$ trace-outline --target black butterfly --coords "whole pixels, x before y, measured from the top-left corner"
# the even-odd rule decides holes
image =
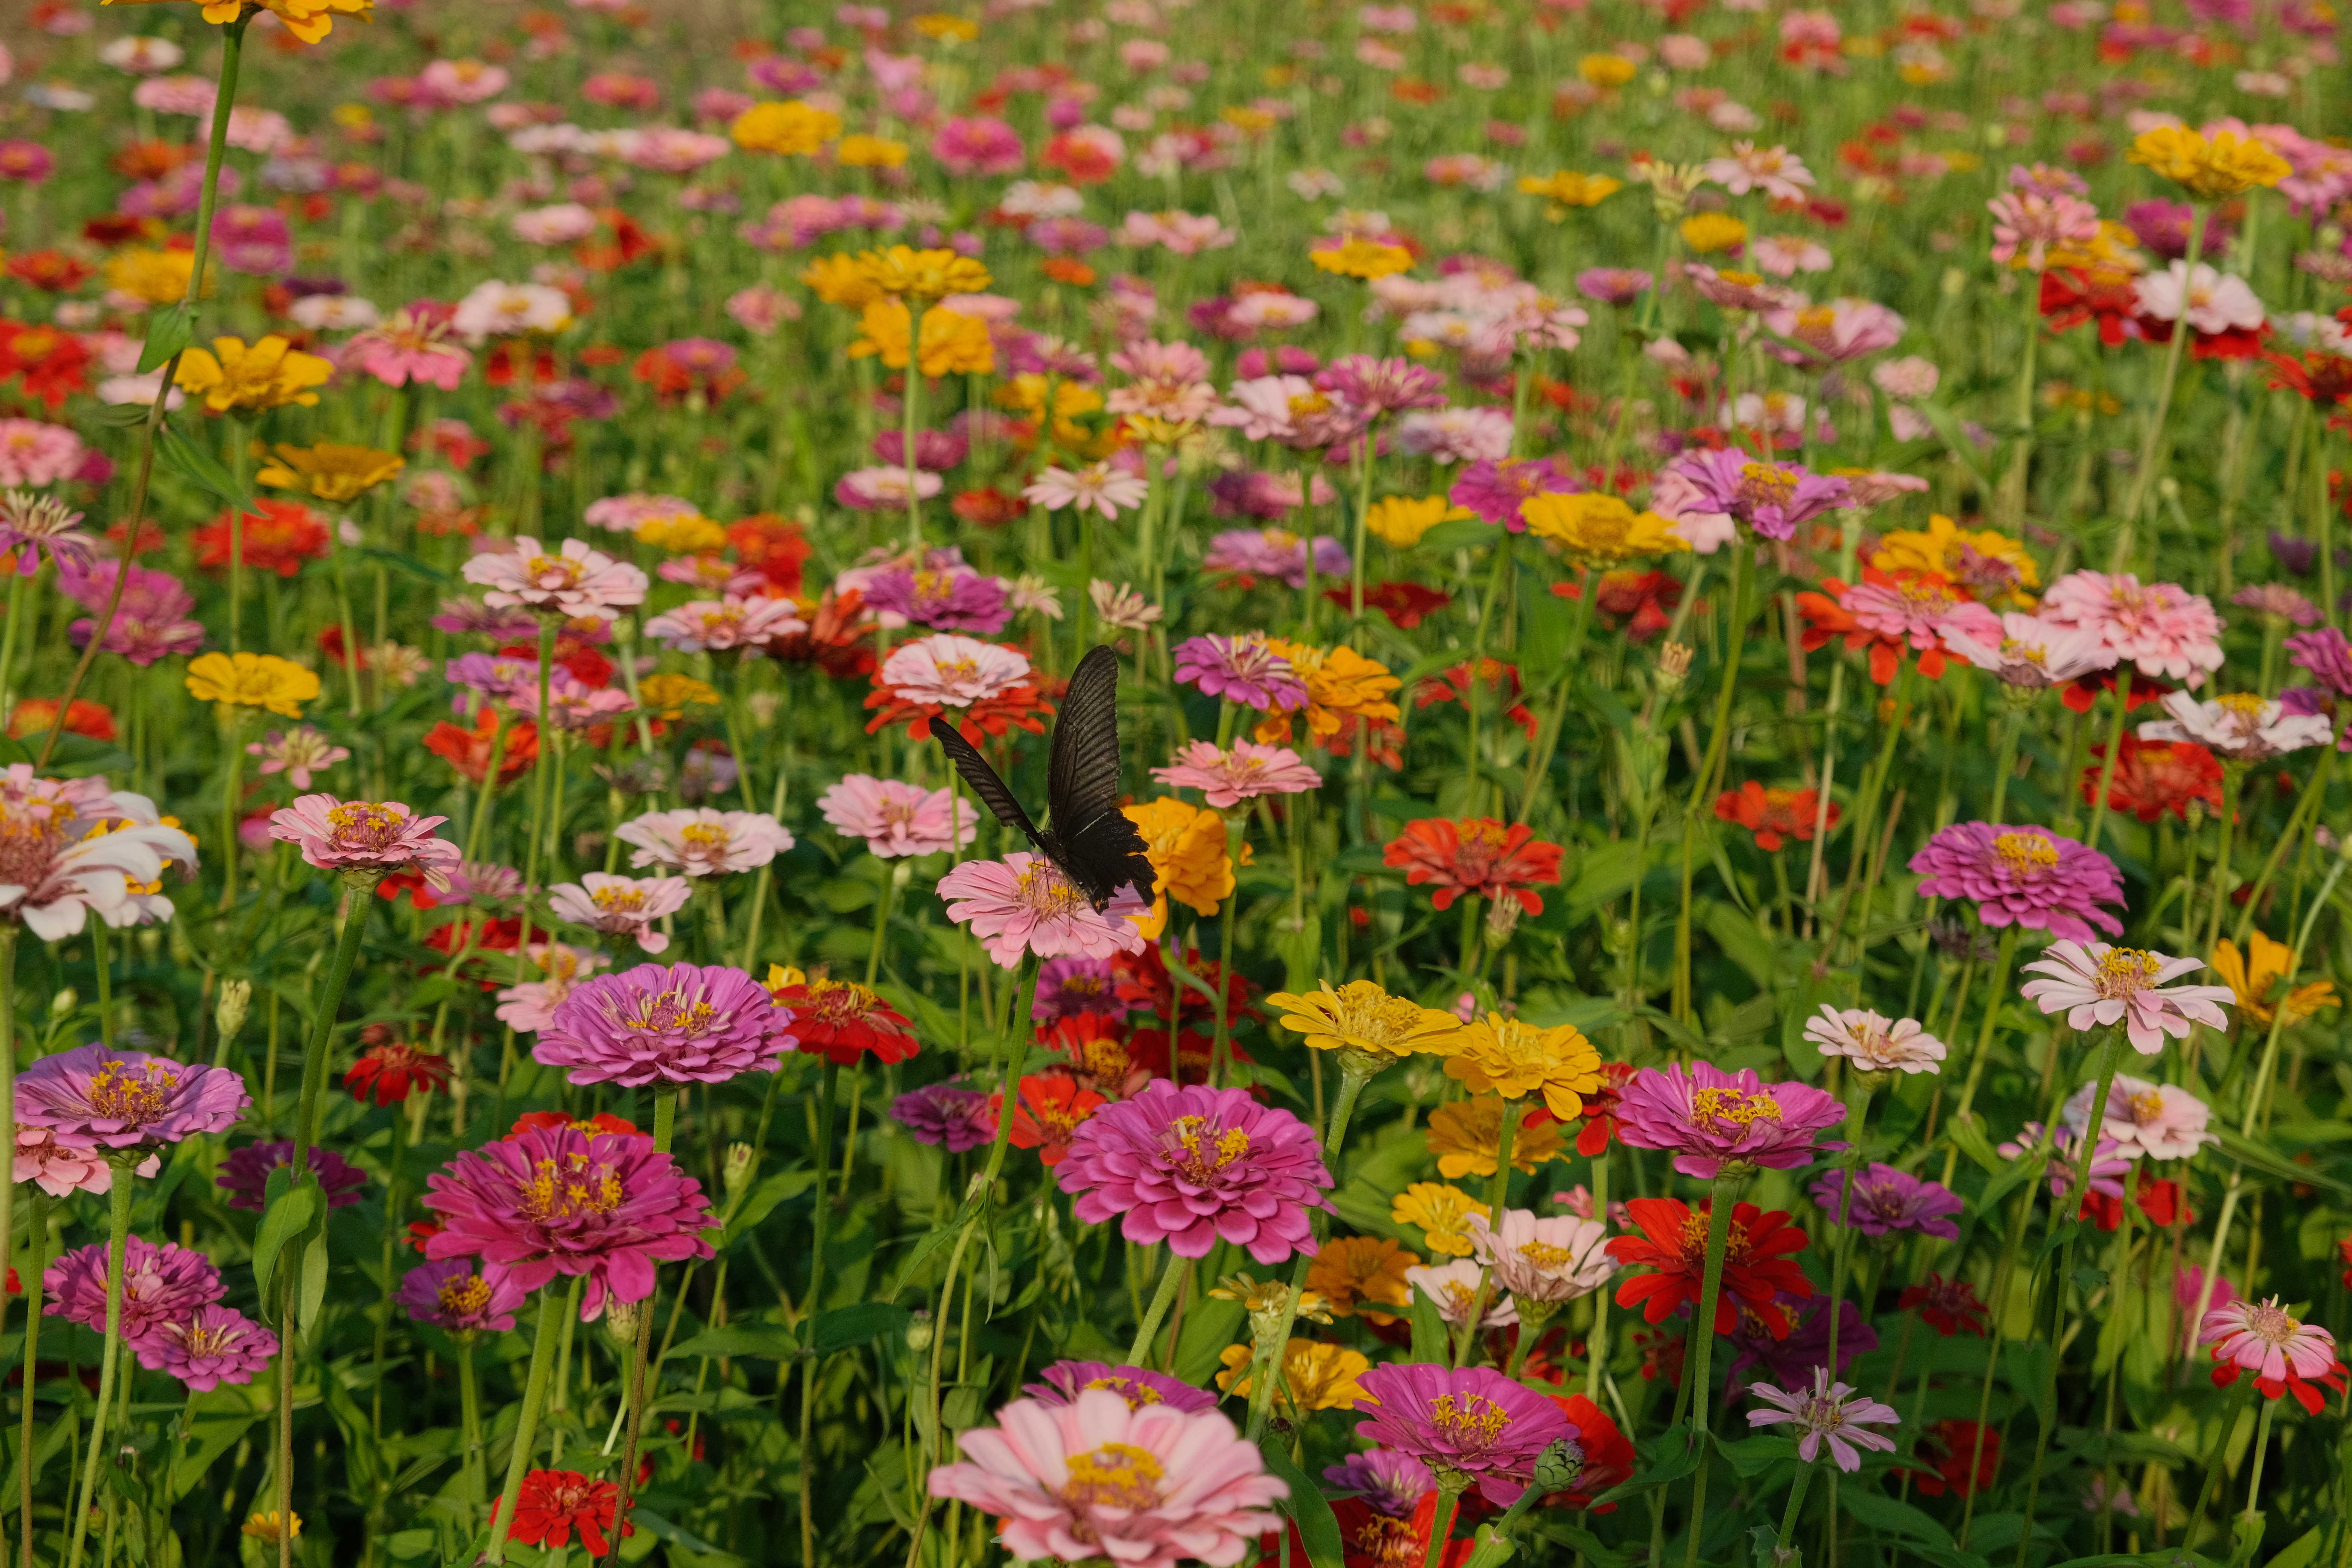
[[[1083,891],[1098,912],[1106,910],[1120,888],[1131,883],[1139,895],[1149,898],[1155,879],[1141,835],[1119,808],[1119,761],[1116,706],[1118,657],[1111,647],[1098,644],[1081,659],[1067,686],[1053,732],[1048,777],[1049,828],[1038,828],[992,766],[944,715],[929,725],[961,776],[1001,823],[1022,833]]]

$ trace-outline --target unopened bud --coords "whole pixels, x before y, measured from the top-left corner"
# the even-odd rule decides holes
[[[1661,648],[1655,679],[1659,691],[1670,693],[1678,689],[1687,677],[1694,652],[1692,646],[1677,642],[1668,642]]]
[[[772,727],[780,710],[781,695],[771,691],[758,691],[745,698],[745,707],[755,726],[762,730]]]
[[[1564,1437],[1554,1440],[1538,1457],[1533,1472],[1537,1487],[1547,1492],[1566,1490],[1572,1487],[1584,1468],[1584,1457],[1580,1446],[1572,1438]]]
[[[69,986],[56,992],[49,1004],[49,1016],[53,1018],[62,1017],[72,1013],[78,1008],[79,1000],[78,992]]]
[[[904,1332],[904,1341],[908,1352],[919,1355],[928,1352],[932,1344],[934,1328],[928,1314],[919,1310],[913,1314]]]
[[[736,1142],[729,1145],[723,1167],[722,1180],[725,1192],[730,1200],[740,1199],[751,1184],[757,1168],[759,1158],[758,1151],[748,1143]]]
[[[642,1307],[639,1302],[623,1301],[608,1296],[604,1319],[605,1331],[616,1344],[633,1347],[637,1338]]]
[[[252,989],[250,982],[243,979],[230,979],[223,981],[215,1008],[215,1021],[220,1041],[224,1045],[234,1042],[248,1016]]]
[[[1488,908],[1485,921],[1486,935],[1491,943],[1499,946],[1510,940],[1522,912],[1522,907],[1516,899],[1506,897],[1495,900]]]

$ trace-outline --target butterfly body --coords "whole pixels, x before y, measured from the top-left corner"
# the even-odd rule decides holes
[[[1039,828],[984,757],[943,716],[929,726],[959,773],[1001,823],[1020,832],[1084,894],[1097,912],[1106,911],[1121,889],[1131,885],[1139,897],[1150,898],[1155,879],[1142,837],[1119,807],[1119,763],[1116,710],[1117,654],[1099,644],[1084,656],[1070,679],[1053,732],[1048,773],[1048,827]]]

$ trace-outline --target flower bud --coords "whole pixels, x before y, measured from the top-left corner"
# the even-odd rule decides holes
[[[1678,689],[1686,679],[1695,649],[1690,645],[1669,641],[1661,648],[1655,678],[1658,691],[1668,694]]]
[[[604,1317],[604,1330],[615,1343],[624,1346],[634,1346],[638,1335],[642,1303],[624,1301],[608,1297]]]
[[[928,1352],[932,1343],[934,1329],[928,1313],[918,1310],[912,1316],[904,1332],[904,1342],[909,1352],[919,1355]]]
[[[53,1018],[61,1018],[72,1013],[78,1008],[79,1001],[78,991],[68,985],[56,993],[49,1003],[49,1016]]]
[[[1549,1444],[1538,1457],[1534,1468],[1535,1485],[1545,1492],[1566,1490],[1573,1487],[1584,1466],[1584,1457],[1581,1447],[1573,1437],[1561,1437]]]
[[[765,730],[772,726],[780,708],[780,694],[769,691],[757,691],[745,698],[745,707],[756,728]]]
[[[1509,941],[1523,911],[1522,907],[1516,899],[1506,897],[1494,900],[1488,907],[1485,919],[1486,934],[1489,942],[1498,947]]]
[[[730,1200],[739,1200],[750,1185],[757,1169],[759,1159],[758,1152],[749,1143],[736,1142],[729,1145],[722,1171],[723,1187]]]
[[[249,981],[242,979],[227,979],[223,982],[215,1008],[215,1021],[220,1042],[224,1047],[236,1039],[248,1016],[252,988]]]

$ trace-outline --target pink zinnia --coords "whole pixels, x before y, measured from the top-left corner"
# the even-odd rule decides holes
[[[448,340],[446,319],[413,306],[397,311],[385,324],[358,333],[345,342],[337,358],[343,366],[355,368],[389,386],[398,388],[415,383],[454,393],[472,363],[472,352]]]
[[[2219,1141],[2208,1129],[2210,1108],[2184,1089],[2118,1074],[2114,1079],[2102,1120],[2101,1132],[2127,1160],[2147,1156],[2161,1161],[2189,1159],[2206,1144]],[[2068,1099],[2063,1112],[2063,1121],[2079,1135],[2087,1124],[2095,1083],[2084,1083]]]
[[[476,1256],[509,1268],[523,1289],[537,1289],[561,1276],[586,1277],[581,1321],[600,1318],[608,1299],[638,1302],[653,1295],[657,1262],[715,1256],[700,1233],[716,1221],[698,1183],[644,1135],[585,1131],[568,1126],[532,1129],[455,1157],[448,1167],[428,1178],[425,1205],[441,1216],[445,1228],[425,1243],[428,1260]]]
[[[130,1342],[142,1367],[168,1373],[193,1393],[208,1393],[223,1383],[245,1384],[268,1367],[280,1347],[276,1333],[233,1309],[213,1303],[200,1308],[188,1320],[169,1321]]]
[[[871,853],[882,859],[926,855],[971,844],[977,837],[977,812],[971,805],[956,801],[949,788],[928,790],[919,784],[861,774],[847,774],[820,795],[817,803],[826,823],[845,836],[863,838]]]
[[[1254,1552],[1258,1537],[1283,1525],[1269,1506],[1289,1495],[1286,1483],[1265,1473],[1263,1455],[1216,1409],[1184,1411],[1164,1402],[1130,1408],[1125,1398],[1108,1388],[1087,1388],[1066,1405],[1015,1399],[997,1413],[998,1426],[966,1430],[956,1439],[965,1461],[933,1468],[927,1482],[932,1497],[957,1499],[1002,1520],[998,1538],[1016,1562],[1111,1560],[1123,1568],[1172,1568],[1180,1563],[1238,1563]]]
[[[1155,1079],[1136,1099],[1107,1104],[1081,1123],[1056,1173],[1062,1190],[1077,1196],[1073,1211],[1082,1224],[1098,1224],[1123,1214],[1123,1234],[1129,1242],[1146,1247],[1165,1240],[1175,1256],[1199,1259],[1223,1240],[1244,1247],[1257,1262],[1269,1265],[1317,1251],[1307,1211],[1329,1206],[1323,1195],[1332,1183],[1312,1130],[1289,1111],[1259,1104],[1243,1089],[1178,1088],[1168,1079]]]
[[[696,601],[683,605],[645,622],[645,635],[677,652],[725,651],[757,646],[772,638],[790,636],[808,630],[793,600],[782,598],[744,598],[729,592],[719,601]]]
[[[940,633],[911,641],[894,650],[880,667],[877,680],[898,700],[951,708],[966,708],[1034,681],[1028,658],[1018,650],[950,633]]]
[[[2295,1379],[2311,1380],[2328,1372],[2335,1360],[2335,1340],[2326,1328],[2296,1321],[2273,1297],[2259,1303],[2240,1300],[2211,1309],[2204,1318],[2200,1342],[2215,1345],[2215,1357],[2273,1383],[2284,1382],[2291,1373]]]
[[[2235,1000],[2227,986],[2198,985],[2166,986],[2168,981],[2206,968],[2205,962],[2192,957],[2174,958],[2147,951],[2062,939],[2053,943],[2039,961],[2022,966],[2027,973],[2043,976],[2021,986],[2021,994],[2049,1015],[2065,1011],[2068,1026],[2079,1032],[2121,1023],[2135,1051],[2152,1056],[2160,1051],[2166,1036],[2185,1039],[2196,1022],[2224,1029],[2228,1021],[2219,1004]]]
[[[1798,1430],[1798,1457],[1807,1464],[1815,1461],[1825,1442],[1839,1469],[1852,1473],[1860,1468],[1859,1449],[1891,1451],[1896,1447],[1892,1437],[1864,1429],[1871,1425],[1898,1426],[1901,1415],[1891,1406],[1864,1395],[1846,1384],[1831,1382],[1827,1366],[1816,1366],[1811,1390],[1792,1393],[1769,1384],[1753,1384],[1748,1392],[1772,1407],[1747,1414],[1751,1428],[1789,1423]]]
[[[773,1071],[782,1054],[796,1047],[790,1010],[777,1006],[766,990],[738,968],[681,964],[644,964],[616,974],[596,976],[572,989],[540,1032],[532,1057],[544,1065],[565,1068],[572,1084],[614,1082],[634,1089],[653,1083],[721,1083],[750,1070]]]
[[[51,1197],[64,1197],[78,1191],[100,1194],[110,1191],[114,1170],[105,1157],[91,1150],[59,1142],[55,1133],[47,1128],[19,1125],[16,1131],[16,1145],[13,1164],[13,1179],[17,1182],[34,1181]],[[160,1155],[152,1155],[138,1168],[138,1174],[153,1176],[160,1168]]]
[[[578,539],[564,540],[552,553],[530,536],[517,536],[511,552],[485,552],[467,559],[462,570],[466,581],[488,587],[484,601],[492,607],[522,607],[567,619],[593,618],[614,620],[618,610],[642,604],[648,585],[646,574],[635,566],[613,559]]]
[[[67,426],[24,418],[0,418],[0,486],[44,488],[72,477],[84,462],[85,448],[79,437]]]
[[[1177,682],[1193,684],[1205,694],[1265,710],[1290,710],[1307,706],[1307,689],[1287,660],[1272,650],[1262,632],[1234,636],[1213,634],[1188,638],[1173,649],[1173,675]]]
[[[1974,821],[1939,829],[1907,864],[1921,878],[1917,890],[1927,897],[1963,899],[1975,902],[1982,924],[1996,929],[2014,924],[2080,942],[2095,941],[2094,924],[2114,935],[2122,932],[2121,921],[2097,906],[2125,902],[2119,870],[2103,853],[2038,826],[2003,826]]]
[[[1301,793],[1320,787],[1321,777],[1290,748],[1237,741],[1228,752],[1207,741],[1192,741],[1181,747],[1172,765],[1152,770],[1152,778],[1173,787],[1202,788],[1208,805],[1221,810],[1265,795]]]
[[[253,1100],[237,1072],[200,1063],[190,1065],[134,1051],[116,1051],[94,1043],[39,1058],[16,1077],[16,1112],[19,1127],[47,1128],[58,1143],[93,1150],[118,1151],[124,1160],[196,1134],[226,1131]]]
[[[1814,474],[1801,465],[1756,460],[1741,449],[1685,452],[1661,475],[1652,496],[1652,508],[1671,521],[1704,530],[1745,522],[1761,538],[1784,541],[1793,537],[1797,526],[1828,510],[1850,504],[1849,487],[1844,479]],[[1677,527],[1678,534],[1697,542],[1690,527]]]
[[[1754,1071],[1726,1072],[1704,1061],[1637,1070],[1621,1092],[1617,1110],[1619,1137],[1631,1147],[1675,1151],[1674,1169],[1703,1181],[1715,1179],[1727,1164],[1779,1169],[1800,1168],[1816,1157],[1815,1135],[1844,1120],[1846,1108],[1825,1091],[1799,1083],[1765,1083]]]
[[[1120,887],[1108,910],[1097,912],[1086,895],[1055,865],[1042,857],[1016,850],[999,860],[974,860],[956,867],[936,885],[951,922],[970,925],[988,956],[1002,968],[1013,969],[1024,950],[1042,958],[1070,956],[1106,958],[1114,952],[1140,953],[1147,941],[1134,921],[1149,912],[1150,905],[1131,884]]]
[[[556,919],[611,935],[630,935],[646,953],[660,953],[669,943],[669,936],[653,928],[656,921],[685,906],[692,887],[684,878],[633,879],[601,873],[587,873],[579,883],[556,884],[549,892],[550,910]]]
[[[601,952],[553,942],[527,944],[526,954],[546,978],[541,981],[521,983],[499,991],[496,1015],[503,1024],[520,1033],[534,1033],[546,1026],[554,1010],[583,977],[604,967],[610,961]],[[609,880],[635,887],[627,879],[614,878]],[[566,884],[563,889],[579,892],[576,885]],[[681,904],[686,884],[679,882]]]
[[[2179,679],[2194,689],[2225,659],[2219,640],[2221,624],[2208,599],[2172,584],[2142,584],[2137,576],[2083,570],[2068,574],[2051,585],[2038,611],[2042,619],[2095,631],[2120,661],[2134,663],[2144,676]]]
[[[635,847],[630,863],[635,868],[656,867],[691,878],[742,871],[769,864],[777,854],[792,849],[795,839],[772,815],[703,807],[653,813],[640,816],[614,829],[616,838]]]
[[[990,116],[951,117],[940,124],[930,143],[929,152],[948,173],[957,175],[1002,175],[1018,173],[1025,162],[1025,150],[1019,133],[1004,121]]]
[[[278,841],[297,844],[306,863],[321,869],[378,877],[396,869],[422,871],[428,887],[437,891],[447,885],[447,873],[457,868],[462,857],[457,845],[435,836],[432,830],[448,819],[441,816],[418,817],[403,802],[343,802],[326,793],[299,795],[289,807],[276,811],[269,819],[270,835]]]
[[[1356,1436],[1419,1460],[1440,1477],[1466,1478],[1490,1503],[1505,1508],[1517,1501],[1534,1478],[1537,1462],[1553,1444],[1577,1436],[1567,1416],[1552,1400],[1487,1367],[1450,1368],[1424,1363],[1376,1365],[1357,1378],[1372,1413],[1357,1426]]]
[[[0,920],[15,920],[37,937],[53,942],[81,932],[91,910],[113,927],[140,923],[145,910],[133,887],[159,881],[168,865],[194,870],[196,847],[181,829],[162,823],[152,801],[130,792],[109,792],[102,778],[61,781],[37,777],[29,763],[18,763],[0,772]]]
[[[216,1268],[205,1255],[168,1243],[159,1245],[134,1235],[125,1237],[120,1326],[125,1340],[139,1341],[168,1322],[187,1321],[200,1309],[220,1301],[226,1292]],[[57,1316],[101,1333],[105,1331],[108,1245],[100,1241],[68,1251],[47,1265],[42,1277],[46,1315]]]
[[[2068,683],[2082,676],[2111,668],[2117,656],[2095,631],[2015,612],[2000,615],[1998,637],[1986,624],[1948,618],[1937,628],[1947,649],[2012,687],[2032,692]]]

